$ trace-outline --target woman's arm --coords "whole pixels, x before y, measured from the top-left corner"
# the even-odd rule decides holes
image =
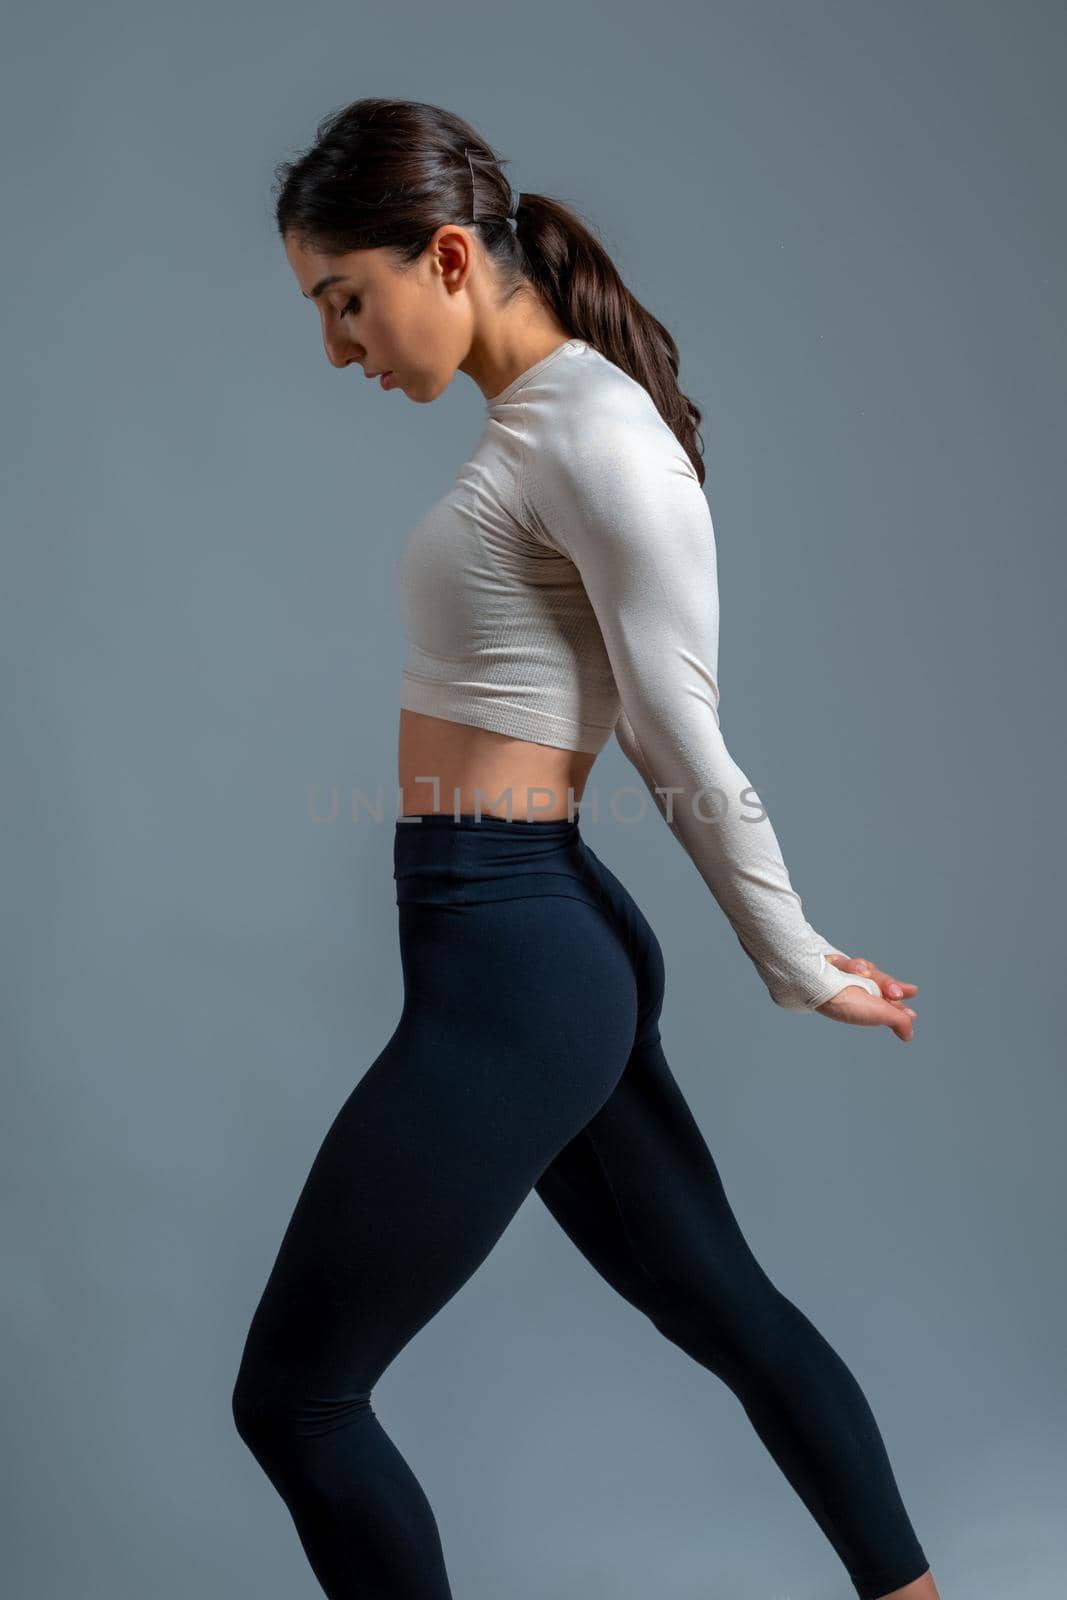
[[[684,847],[684,843],[668,818],[664,798],[658,792],[639,745],[635,731],[624,710],[619,713],[615,729],[615,737],[623,754],[641,777],[658,809]],[[823,955],[837,955],[846,960],[852,959],[812,928],[812,939]]]
[[[707,501],[687,455],[648,397],[648,406],[555,432],[545,449],[524,451],[524,499],[544,538],[575,563],[600,626],[623,709],[615,730],[621,747],[644,780],[658,808],[720,905],[776,1004],[786,1009],[812,1010],[851,984],[881,996],[875,981],[836,969],[824,956],[836,950],[809,925],[786,869],[771,821],[746,776],[727,751],[719,723],[717,571],[713,524]]]
[[[688,849],[686,840],[676,823],[668,815],[665,797],[658,790],[645,761],[633,727],[623,710],[616,723],[615,736],[622,752],[641,777],[660,813],[683,848]],[[811,928],[811,945],[823,955],[845,955],[840,949]],[[859,983],[871,993],[882,993],[877,985],[868,980],[862,980],[857,977],[847,977],[847,983]],[[768,988],[779,1004],[787,1003],[776,995],[769,981]],[[797,1009],[815,1009],[813,1006],[797,1007]],[[701,863],[694,858],[694,862],[700,869]],[[837,989],[847,986],[842,981]],[[706,871],[701,874],[707,880]]]

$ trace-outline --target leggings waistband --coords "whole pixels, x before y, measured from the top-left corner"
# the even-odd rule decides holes
[[[549,838],[578,837],[580,810],[576,808],[573,818],[531,819],[509,818],[490,813],[462,813],[458,815],[451,813],[416,814],[397,818],[395,825],[396,834],[436,829],[459,832],[473,829],[482,832],[506,832],[514,836],[523,836]]]
[[[397,903],[464,904],[544,894],[558,894],[600,903],[601,893],[579,826],[579,817],[535,820],[513,819],[495,815],[436,813],[395,819],[394,870]]]

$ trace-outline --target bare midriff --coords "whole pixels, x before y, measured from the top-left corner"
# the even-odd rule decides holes
[[[401,709],[398,744],[398,777],[402,815],[433,814],[495,815],[514,820],[550,820],[573,817],[596,755],[513,738],[493,731]]]

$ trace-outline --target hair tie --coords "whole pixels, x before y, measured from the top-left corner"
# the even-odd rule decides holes
[[[517,214],[521,200],[521,192],[509,183],[509,190],[510,194],[509,209],[505,219],[513,234],[517,233],[518,223]],[[476,187],[474,169],[469,147],[465,147],[465,154],[467,158],[471,176],[473,223],[490,219],[483,217],[479,218],[477,212]]]

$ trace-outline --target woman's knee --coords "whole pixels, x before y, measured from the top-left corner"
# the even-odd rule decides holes
[[[261,1456],[283,1436],[287,1428],[292,1428],[299,1413],[299,1400],[281,1374],[267,1362],[255,1357],[247,1344],[231,1394],[231,1412],[238,1434],[255,1455]]]
[[[773,1368],[788,1358],[791,1342],[796,1336],[797,1310],[745,1251],[713,1267],[694,1267],[685,1278],[672,1279],[669,1274],[662,1276],[646,1310],[652,1322],[665,1337],[723,1377],[762,1368]]]
[[[315,1384],[307,1352],[298,1352],[292,1339],[270,1328],[261,1305],[247,1336],[231,1396],[231,1412],[239,1435],[257,1456],[272,1455],[287,1438],[296,1435],[312,1421],[315,1409]]]
[[[258,1459],[268,1468],[294,1464],[318,1437],[363,1420],[371,1411],[371,1388],[350,1388],[340,1383],[315,1385],[308,1374],[288,1372],[268,1361],[246,1359],[242,1361],[231,1395],[231,1413],[239,1436]]]

